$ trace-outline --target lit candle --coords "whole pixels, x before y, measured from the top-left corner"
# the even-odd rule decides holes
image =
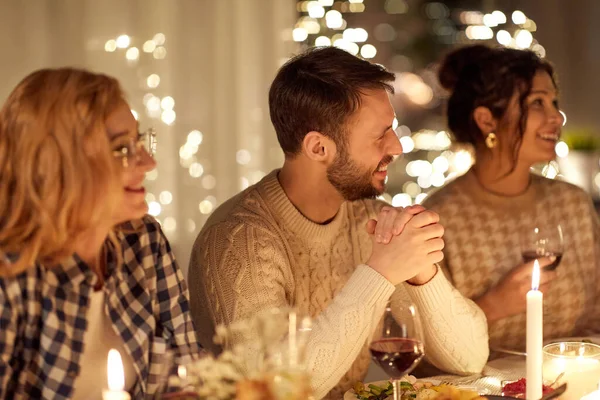
[[[115,349],[111,349],[108,354],[107,368],[108,384],[108,390],[103,390],[102,400],[130,400],[130,395],[124,389],[124,370],[122,360],[119,352]]]
[[[526,398],[530,400],[536,400],[542,398],[542,383],[543,347],[543,294],[539,291],[540,273],[539,263],[535,259],[532,276],[532,288],[527,294],[526,347]]]

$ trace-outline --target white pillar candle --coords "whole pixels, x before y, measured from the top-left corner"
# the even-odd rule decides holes
[[[527,294],[526,347],[526,398],[529,400],[536,400],[542,398],[542,383],[543,345],[543,294],[539,291],[540,271],[539,263],[535,259],[532,276],[532,288]]]
[[[124,375],[124,369],[120,353],[115,349],[111,349],[108,354],[107,368],[108,384],[108,389],[103,391],[102,398],[104,400],[130,400],[130,395],[124,389],[124,384],[125,380]]]

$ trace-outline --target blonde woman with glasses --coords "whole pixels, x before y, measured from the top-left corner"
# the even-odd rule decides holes
[[[154,168],[155,134],[149,131],[141,134],[117,80],[79,69],[40,69],[27,77],[11,92],[0,113],[0,398],[100,398],[102,389],[107,386],[106,367],[108,349],[115,348],[121,353],[125,372],[125,388],[135,398],[149,398],[156,392],[162,357],[170,349],[186,358],[199,351],[189,311],[187,287],[169,245],[158,224],[147,212],[143,182],[146,173]]]

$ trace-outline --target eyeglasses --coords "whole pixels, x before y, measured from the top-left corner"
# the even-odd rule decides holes
[[[157,143],[156,136],[156,131],[151,128],[138,134],[137,140],[130,138],[126,139],[113,150],[113,156],[122,162],[123,167],[129,167],[135,164],[140,158],[141,154],[145,151],[151,157],[155,156]]]

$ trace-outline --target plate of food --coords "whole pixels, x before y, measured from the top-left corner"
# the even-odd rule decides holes
[[[417,379],[413,376],[409,376],[400,379],[401,400],[468,400],[483,399],[477,392],[449,385],[443,385],[440,381],[431,379]],[[385,380],[368,383],[357,382],[352,389],[348,390],[345,394],[343,400],[389,400],[393,399],[393,384],[389,381]]]

